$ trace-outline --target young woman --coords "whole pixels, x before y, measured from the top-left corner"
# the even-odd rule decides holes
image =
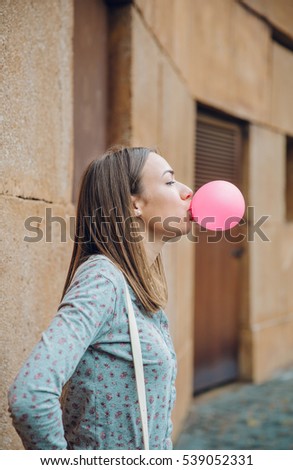
[[[15,427],[26,449],[143,449],[143,438],[130,340],[123,278],[127,280],[139,332],[142,352],[146,392],[150,449],[172,449],[171,434],[172,430],[171,415],[175,397],[176,358],[168,327],[168,320],[163,310],[167,299],[167,290],[160,252],[165,242],[188,232],[191,227],[189,209],[192,190],[174,179],[174,172],[165,159],[150,149],[138,147],[110,149],[102,158],[92,161],[83,175],[77,209],[76,231],[72,257],[61,301],[56,315],[18,374],[9,391],[9,407]]]

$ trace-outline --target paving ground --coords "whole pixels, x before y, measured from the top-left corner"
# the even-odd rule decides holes
[[[293,369],[282,373],[272,380],[261,385],[245,384],[238,383],[207,392],[194,398],[189,414],[181,434],[173,446],[175,450],[207,449],[212,450],[238,449],[242,450],[249,449],[276,450],[293,449]]]

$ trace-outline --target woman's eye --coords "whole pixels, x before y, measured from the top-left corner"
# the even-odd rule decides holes
[[[175,182],[174,180],[166,183],[167,185],[171,185],[175,184],[176,180]]]

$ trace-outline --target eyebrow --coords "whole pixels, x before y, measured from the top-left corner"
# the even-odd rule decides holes
[[[174,175],[174,171],[170,169],[169,169],[165,171],[164,171],[161,177],[163,177],[163,175],[167,173],[172,173],[170,174]]]

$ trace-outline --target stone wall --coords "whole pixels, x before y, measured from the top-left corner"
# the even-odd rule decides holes
[[[291,37],[292,39],[293,29],[293,3],[289,0],[278,0],[277,2],[274,0],[238,0],[244,5],[245,5],[251,9],[251,11],[258,15],[262,18],[266,20],[281,32]]]
[[[273,126],[284,133],[292,133],[293,126],[291,109],[293,97],[292,87],[289,85],[292,67],[292,52],[275,43],[271,36],[272,26],[268,21],[270,20],[278,25],[280,21],[289,38],[293,39],[292,4],[285,0],[278,2],[267,0],[260,2],[229,0],[208,1],[194,0],[176,0],[155,2],[155,0],[135,0],[135,4],[150,32],[156,39],[159,45],[184,81],[193,99],[249,121],[259,123],[269,127]],[[246,4],[267,6],[268,20],[251,9],[246,8]],[[286,99],[287,105],[283,105]]]
[[[1,268],[1,297],[4,301],[1,319],[1,358],[0,362],[1,382],[1,424],[0,447],[4,449],[15,449],[22,448],[20,441],[12,427],[7,411],[7,389],[22,363],[56,312],[65,280],[72,248],[69,229],[69,218],[75,214],[71,201],[73,160],[72,149],[72,51],[73,9],[71,0],[54,0],[34,1],[3,0],[1,5],[3,9],[4,67],[4,83],[2,124],[4,149],[2,154],[1,169],[2,174],[0,199],[2,219]],[[62,218],[63,222],[49,220],[55,216]],[[65,242],[61,242],[61,224],[63,224],[62,235]],[[25,236],[34,241],[24,241]]]
[[[272,376],[279,368],[292,365],[293,359],[292,353],[293,337],[293,295],[290,287],[293,277],[293,253],[292,246],[293,224],[285,221],[286,142],[284,135],[262,127],[252,125],[250,131],[249,196],[255,207],[255,221],[264,215],[270,216],[263,228],[268,241],[263,241],[257,237],[249,243],[250,264],[249,271],[249,287],[250,305],[249,326],[252,348],[252,378],[256,381],[262,381]]]

